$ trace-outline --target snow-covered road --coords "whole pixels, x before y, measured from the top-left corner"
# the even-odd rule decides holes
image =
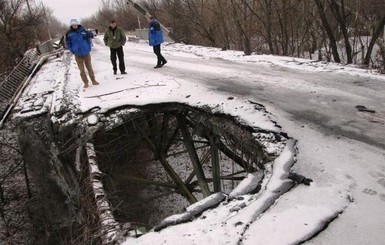
[[[312,218],[318,212],[323,215],[331,210],[343,210],[345,205],[347,209],[324,231],[307,244],[382,244],[385,238],[385,195],[385,77],[338,66],[311,63],[302,68],[301,61],[293,61],[292,67],[288,66],[291,60],[282,58],[282,65],[276,62],[255,61],[241,62],[224,57],[214,58],[200,54],[195,56],[193,51],[185,50],[177,52],[172,44],[162,49],[169,62],[163,69],[156,70],[161,74],[207,86],[213,90],[248,99],[264,104],[288,134],[298,140],[299,156],[293,170],[315,180],[311,187],[300,186],[286,195],[253,226],[244,235],[244,244],[286,244],[297,241],[296,230],[302,229],[304,225],[321,225],[311,222]],[[148,70],[156,62],[150,48],[135,44],[128,44],[125,50],[129,73],[144,69]],[[356,105],[363,105],[377,113],[359,112]],[[347,196],[349,200],[343,205],[338,198]]]
[[[221,59],[207,59],[199,57],[181,57],[165,52],[171,62],[157,72],[182,79],[187,79],[192,82],[205,85],[216,91],[221,91],[229,94],[254,100],[286,112],[290,113],[294,120],[298,120],[302,123],[311,123],[318,126],[325,133],[334,134],[364,142],[385,149],[385,93],[384,78],[363,77],[358,75],[339,72],[329,72],[309,71],[278,66],[273,66],[262,63],[242,63]],[[154,57],[148,57],[149,53],[143,51],[131,50],[126,53],[126,60],[128,64],[128,70],[145,69],[152,68],[148,65],[154,63]],[[365,112],[359,112],[355,106],[363,105],[370,109],[375,110],[376,114]]]
[[[214,90],[249,99],[264,104],[271,113],[275,115],[278,122],[288,134],[299,140],[298,145],[299,150],[298,161],[293,169],[315,181],[310,192],[304,185],[292,191],[279,201],[276,207],[267,212],[259,222],[245,234],[244,244],[287,244],[296,240],[286,239],[287,234],[295,234],[296,224],[300,227],[316,212],[322,212],[322,207],[327,209],[335,203],[338,207],[338,196],[348,195],[350,200],[347,210],[316,238],[308,242],[308,244],[381,244],[385,240],[385,236],[382,231],[385,227],[385,162],[385,77],[350,72],[338,67],[334,71],[302,70],[299,61],[296,68],[268,64],[264,62],[238,62],[230,60],[181,55],[165,47],[165,55],[170,62],[158,72],[207,86]],[[127,46],[126,59],[131,69],[148,69],[148,54],[151,60],[151,50],[131,50]],[[370,109],[375,110],[375,114],[357,111],[356,105],[363,105]],[[288,208],[293,210],[284,215]],[[295,212],[295,208],[301,211]]]
[[[232,225],[249,221],[250,212],[241,211],[236,215],[229,215],[228,220],[214,224],[220,210],[205,212],[205,220],[199,219],[195,222],[173,226],[159,232],[151,232],[137,239],[129,239],[126,244],[238,244],[291,244],[306,240],[320,231],[322,232],[305,244],[366,244],[381,245],[385,239],[385,143],[385,76],[354,68],[305,60],[271,56],[244,56],[239,52],[177,44],[162,45],[163,54],[169,63],[161,69],[153,69],[156,59],[150,47],[144,42],[134,43],[128,42],[124,48],[128,76],[113,76],[109,57],[109,49],[104,46],[100,36],[94,40],[92,60],[97,79],[101,85],[91,87],[83,91],[77,68],[73,60],[68,71],[56,73],[56,80],[68,72],[66,89],[79,96],[79,110],[86,111],[96,107],[104,111],[125,104],[145,104],[175,101],[197,105],[221,105],[222,110],[235,114],[248,111],[247,100],[263,104],[274,119],[289,136],[297,140],[298,156],[292,170],[314,180],[310,186],[299,185],[281,197],[274,206],[258,217],[244,229]],[[356,105],[365,106],[376,113],[359,112]],[[322,231],[327,220],[341,213],[326,229]],[[230,101],[226,99],[231,96],[236,98]],[[270,124],[265,124],[260,127],[268,128]],[[253,118],[245,120],[254,123]]]

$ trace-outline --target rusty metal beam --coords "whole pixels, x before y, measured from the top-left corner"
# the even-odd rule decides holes
[[[221,190],[220,171],[219,155],[219,151],[216,142],[216,137],[212,134],[209,135],[210,147],[210,151],[212,167],[212,175],[214,180],[213,182],[214,188],[214,192],[220,192]]]
[[[199,158],[193,143],[192,138],[188,129],[185,119],[180,113],[177,117],[179,125],[180,128],[184,139],[185,145],[188,151],[194,170],[204,197],[208,197],[211,193],[208,185],[205,178],[204,172],[201,165],[199,161]]]
[[[198,201],[197,200],[193,195],[188,188],[180,178],[177,174],[172,168],[171,166],[164,157],[164,156],[162,153],[159,158],[159,160],[161,163],[163,167],[177,185],[179,190],[181,191],[182,195],[184,195],[189,202],[191,204],[192,204]]]
[[[165,170],[177,186],[182,195],[184,195],[188,201],[192,204],[196,202],[197,202],[197,200],[190,191],[178,175],[173,169],[171,165],[168,162],[163,153],[159,153],[161,152],[156,148],[156,144],[153,143],[150,138],[146,135],[141,127],[138,127],[135,121],[133,121],[133,124],[136,125],[136,128],[142,135],[143,136],[153,152],[155,156],[159,161]]]

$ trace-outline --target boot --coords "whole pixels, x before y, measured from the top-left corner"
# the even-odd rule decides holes
[[[94,85],[99,85],[99,83],[95,80],[93,80],[92,83]]]

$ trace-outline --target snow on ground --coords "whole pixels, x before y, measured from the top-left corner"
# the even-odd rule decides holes
[[[354,88],[336,90],[333,80],[326,84],[314,83],[305,83],[300,79],[290,79],[295,76],[305,79],[308,73],[319,74],[327,73],[331,76],[343,76],[361,79],[373,79],[379,91],[385,90],[385,77],[373,71],[363,70],[353,67],[293,58],[264,55],[244,56],[242,52],[232,51],[223,51],[219,49],[179,44],[166,44],[162,46],[163,53],[169,62],[164,68],[156,70],[152,68],[156,61],[151,49],[145,42],[129,43],[124,47],[126,64],[128,75],[113,75],[109,57],[109,49],[104,46],[99,35],[94,41],[92,60],[97,79],[100,84],[83,90],[82,85],[74,59],[67,54],[46,64],[37,75],[23,97],[22,103],[18,105],[18,110],[22,109],[27,98],[48,93],[46,106],[52,109],[53,114],[59,111],[60,106],[59,102],[69,94],[73,95],[76,110],[84,112],[93,111],[104,112],[122,105],[141,105],[166,102],[178,102],[200,107],[207,105],[217,110],[237,117],[245,123],[255,127],[272,131],[280,130],[270,119],[277,121],[282,127],[282,131],[297,140],[296,145],[298,152],[295,163],[290,161],[294,147],[291,143],[286,147],[280,157],[265,174],[271,178],[264,178],[262,192],[257,196],[245,195],[228,203],[219,205],[216,209],[206,211],[193,222],[172,226],[158,232],[150,232],[137,239],[130,238],[123,244],[291,244],[301,242],[321,231],[321,233],[305,244],[383,244],[385,237],[385,149],[347,138],[332,132],[326,134],[316,122],[307,122],[292,116],[290,111],[277,105],[277,98],[262,99],[252,94],[255,88],[262,89],[240,80],[237,68],[244,65],[255,66],[255,71],[250,74],[263,82],[263,89],[274,91],[288,90],[294,85],[299,94],[304,91],[322,90],[324,94],[348,97],[354,92]],[[290,188],[288,179],[280,176],[292,165],[292,170],[314,180],[310,186],[299,185],[295,186],[277,200],[273,199],[279,191]],[[219,91],[199,80],[201,73],[211,77],[217,74],[226,74],[234,80],[220,81],[231,89]],[[260,113],[249,100],[264,104],[270,114]],[[369,101],[364,94],[351,98],[359,104]],[[279,67],[285,71],[274,76],[265,72],[273,69]],[[226,67],[215,65],[218,59],[232,61]],[[180,77],[171,71],[172,67],[185,72]],[[335,217],[337,218],[323,231],[327,220]],[[274,207],[265,210],[264,205],[274,201]],[[385,128],[381,120],[374,126]],[[245,87],[246,93],[238,92],[239,87]],[[189,66],[182,60],[194,60]],[[337,116],[330,108],[330,117]],[[287,102],[298,98],[286,97]],[[17,116],[29,116],[27,112]],[[198,70],[193,72],[191,64]],[[385,105],[383,100],[378,104]],[[69,62],[70,66],[62,65]],[[339,115],[342,121],[344,115]],[[343,88],[344,84],[338,84]]]

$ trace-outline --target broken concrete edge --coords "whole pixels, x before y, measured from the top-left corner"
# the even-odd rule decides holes
[[[154,231],[159,231],[169,226],[187,222],[193,219],[198,216],[206,210],[211,209],[219,205],[223,200],[227,199],[227,194],[220,192],[211,195],[187,207],[185,212],[181,214],[178,214],[170,216],[163,220],[159,225],[154,228]]]
[[[187,222],[192,220],[206,210],[218,206],[224,199],[234,199],[239,196],[252,193],[259,186],[260,191],[262,179],[265,177],[269,178],[269,174],[262,174],[257,176],[258,181],[254,178],[251,178],[256,181],[252,181],[251,185],[255,186],[250,189],[234,192],[231,194],[231,198],[229,198],[227,194],[221,193],[216,193],[202,200],[203,204],[209,199],[216,199],[218,194],[221,198],[218,201],[210,204],[201,206],[195,210],[193,205],[187,208],[186,212],[182,214],[178,214],[170,216],[163,220],[160,224],[153,228],[155,231],[159,231],[173,225]],[[130,117],[134,113],[142,113],[151,109],[153,105],[148,105],[144,106],[126,106],[109,111],[108,115],[102,113],[98,115],[98,123],[88,123],[88,128],[111,128],[116,127],[125,122],[125,117]],[[256,128],[252,128],[247,125],[241,125],[239,118],[235,118],[230,115],[224,115],[232,121],[243,128],[255,132]],[[180,107],[181,110],[185,110],[188,107],[198,111],[200,113],[210,113],[206,110],[201,111],[201,108],[196,108],[180,103],[171,103],[175,106]],[[278,133],[279,141],[285,141],[296,142],[292,140],[285,134]],[[93,110],[89,111],[85,117],[88,121],[89,117],[96,114],[98,110],[94,108]],[[265,134],[272,133],[277,133],[275,132],[262,132],[252,134],[256,141],[261,141],[257,138],[259,133]],[[155,105],[155,109],[161,107],[163,112],[165,108],[164,104],[159,105]],[[93,151],[88,157],[97,158]],[[294,148],[295,143],[294,142],[292,148]],[[199,205],[202,203],[198,201]],[[290,167],[286,170],[289,171]],[[112,117],[112,120],[108,119]],[[103,126],[99,122],[102,122]],[[293,154],[294,159],[295,154]],[[94,172],[98,173],[99,171]]]
[[[263,186],[261,192],[254,196],[256,198],[253,202],[249,207],[255,210],[253,215],[243,220],[244,223],[249,223],[253,222],[258,219],[261,214],[270,208],[279,197],[290,190],[295,184],[288,178],[290,170],[295,163],[296,160],[295,157],[297,153],[296,144],[296,140],[288,140],[287,144],[284,150],[279,157],[274,160],[269,171],[271,175],[269,178],[264,178],[268,181]],[[236,223],[235,221],[232,223]]]
[[[281,155],[272,162],[265,170],[267,177],[264,178],[261,191],[255,195],[254,195],[246,201],[244,207],[237,210],[238,214],[229,218],[221,228],[225,230],[224,235],[231,237],[235,236],[239,237],[239,241],[241,241],[248,228],[261,217],[267,211],[276,204],[280,197],[291,190],[296,186],[292,180],[288,179],[289,172],[296,161],[297,148],[296,147],[296,140],[290,139]]]
[[[23,93],[23,97],[20,98],[15,107],[13,111],[12,118],[16,120],[22,120],[25,118],[35,118],[43,115],[48,113],[52,116],[51,120],[53,121],[57,120],[58,122],[62,116],[67,115],[70,111],[68,108],[72,107],[72,103],[68,102],[69,95],[65,94],[66,78],[61,75],[62,74],[57,74],[53,80],[52,86],[49,90],[38,93],[31,94]],[[69,65],[71,56],[65,54],[61,56],[63,61],[62,63],[61,63],[65,70],[66,75],[69,70]],[[38,73],[31,82],[35,80],[39,80]],[[32,105],[28,107],[27,101]],[[39,104],[42,106],[35,106]]]
[[[93,143],[87,142],[85,147],[88,159],[89,170],[90,176],[90,182],[93,190],[98,213],[99,217],[99,224],[100,222],[99,232],[96,233],[100,236],[103,244],[110,244],[115,241],[122,238],[122,232],[120,224],[116,221],[111,207],[108,200],[105,192],[103,183],[100,177],[102,173],[99,169],[96,157],[96,154]]]
[[[135,113],[140,114],[145,114],[150,111],[153,113],[159,112],[178,111],[182,112],[188,110],[198,114],[206,115],[210,115],[213,117],[222,117],[235,125],[241,129],[250,132],[254,138],[255,142],[262,146],[266,151],[267,154],[272,155],[276,155],[275,153],[269,151],[271,144],[268,140],[273,140],[282,143],[281,151],[284,147],[285,141],[292,138],[280,129],[282,127],[278,127],[276,123],[269,119],[272,122],[276,125],[276,130],[271,131],[253,126],[248,125],[247,122],[236,116],[216,111],[212,108],[208,108],[207,106],[200,107],[190,106],[192,105],[176,102],[171,102],[169,103],[150,104],[142,105],[127,105],[121,106],[105,111],[100,110],[100,108],[96,107],[86,112],[77,115],[78,117],[89,118],[90,117],[95,118],[91,123],[88,123],[89,128],[98,127],[98,130],[110,130],[121,125],[130,120]],[[210,122],[214,125],[216,122]],[[98,122],[95,124],[96,118]],[[265,140],[268,144],[264,144]]]
[[[280,133],[284,138],[288,135],[281,131],[282,127],[269,117],[266,115],[270,114],[265,109],[255,108],[256,111],[263,113],[266,120],[270,121],[274,127],[274,129],[267,129],[256,126],[252,126],[238,115],[234,115],[230,113],[227,113],[214,107],[210,107],[210,106],[206,104],[200,105],[192,105],[188,103],[176,102],[163,102],[154,104],[152,103],[140,105],[132,104],[127,104],[119,106],[113,108],[103,109],[97,106],[91,108],[86,111],[79,112],[75,113],[80,116],[82,115],[86,117],[94,113],[98,113],[100,117],[108,117],[112,115],[123,114],[119,112],[130,111],[143,111],[164,112],[168,110],[167,108],[173,108],[174,111],[178,110],[182,111],[188,109],[196,113],[201,113],[210,114],[216,116],[220,116],[232,121],[235,124],[241,128],[249,131],[268,132]]]
[[[65,161],[60,154],[60,150],[54,139],[53,133],[51,129],[51,122],[48,116],[42,117],[38,119],[34,118],[20,122],[16,125],[21,154],[22,154],[29,174],[35,180],[34,182],[37,192],[36,198],[40,199],[39,204],[39,210],[47,221],[47,223],[54,223],[59,224],[56,228],[59,230],[65,227],[69,227],[73,221],[72,218],[75,215],[73,205],[76,202],[80,187],[77,182],[77,178],[70,164],[64,164]]]
[[[215,193],[204,199],[186,208],[186,212],[170,216],[165,219],[157,226],[153,230],[158,232],[170,226],[188,222],[193,220],[207,210],[212,209],[220,205],[223,201],[230,202],[233,200],[242,199],[242,196],[252,193],[253,188],[245,188],[244,185],[250,185],[254,187],[262,184],[262,188],[260,192],[253,195],[249,200],[251,200],[249,203],[243,202],[239,205],[237,209],[233,208],[232,212],[238,212],[242,209],[247,208],[251,205],[258,207],[254,210],[254,214],[241,222],[237,221],[229,222],[235,226],[243,225],[244,231],[247,229],[248,225],[258,219],[260,215],[268,210],[278,200],[280,196],[291,190],[295,186],[294,182],[289,179],[290,171],[295,162],[295,157],[297,153],[296,145],[296,141],[291,139],[288,142],[283,153],[270,165],[272,169],[266,169],[264,174],[250,174],[238,185],[242,191],[236,189],[231,193],[232,199],[225,193]]]
[[[239,196],[254,192],[262,183],[263,179],[265,175],[263,171],[259,171],[254,173],[249,173],[244,180],[241,181],[236,188],[231,191],[228,197],[230,201],[231,200],[238,197]]]
[[[106,129],[108,119],[105,113],[100,113],[98,108],[93,108],[93,110],[87,113],[78,113],[67,110],[62,113],[58,113],[59,110],[52,103],[51,118],[53,124],[57,123],[58,125],[64,122],[64,126],[70,124],[74,124],[78,123],[84,126],[88,132],[87,134],[92,135],[91,131],[94,131],[98,128],[102,128]],[[141,109],[148,110],[153,106],[159,108],[159,110],[164,109],[165,104],[171,104],[179,106],[185,110],[187,107],[201,112],[208,113],[218,116],[224,116],[231,119],[234,123],[242,128],[256,132],[261,133],[261,132],[277,134],[283,138],[286,138],[282,141],[285,142],[289,137],[284,133],[280,131],[278,132],[272,132],[261,130],[258,128],[249,126],[238,117],[220,112],[216,111],[216,112],[207,106],[201,107],[196,107],[182,103],[163,103],[155,105],[148,105],[138,106],[126,105],[120,108],[114,108],[110,110],[111,114],[118,115],[117,111],[120,110],[129,111],[128,116],[133,112],[141,111]],[[108,224],[108,222],[104,225],[109,226],[109,232],[106,232],[107,236],[107,240],[111,239],[116,239],[116,230],[118,226],[113,222]],[[101,119],[97,123],[86,126],[85,120],[88,115],[99,115]],[[125,121],[117,120],[121,122],[115,120],[111,120],[110,127],[114,127]],[[106,215],[107,219],[101,218],[102,221],[107,220],[111,221],[110,214],[113,218],[112,212],[107,212]],[[93,153],[90,153],[89,160],[96,159],[96,155],[93,149]],[[95,170],[94,177],[96,182],[100,182],[96,177],[101,175]],[[105,195],[97,195],[97,200],[100,198],[105,198]],[[105,206],[106,202],[101,202],[101,205]],[[100,122],[105,123],[105,126],[101,126]],[[52,101],[59,99],[55,93],[56,98]],[[253,136],[258,142],[256,135]],[[63,93],[61,97],[65,97]],[[62,120],[70,120],[66,122]],[[96,192],[98,188],[95,187]],[[123,117],[125,115],[119,115]]]

